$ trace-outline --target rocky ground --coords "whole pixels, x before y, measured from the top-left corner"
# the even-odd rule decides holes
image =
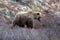
[[[12,24],[5,24],[4,25],[3,20],[4,19],[0,18],[0,40],[60,40],[60,17],[56,17],[51,20],[47,20],[46,18],[44,19],[43,17],[44,21],[43,19],[42,22],[43,23],[45,24],[41,27],[40,24],[41,22],[37,21],[36,19],[34,23],[35,25],[35,27],[39,27],[41,28],[36,29],[31,29],[25,28],[15,27],[12,29],[11,30]]]

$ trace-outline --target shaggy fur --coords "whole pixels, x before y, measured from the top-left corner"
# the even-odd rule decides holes
[[[13,22],[13,26],[18,25],[20,27],[25,27],[26,24],[27,28],[33,28],[33,19],[25,15],[21,14],[17,14],[15,20]]]
[[[24,13],[26,14],[22,13],[24,14],[20,13],[18,14],[16,14],[16,16],[13,22],[13,26],[17,25],[17,26],[21,27],[25,27],[26,24],[27,28],[33,28],[33,25],[34,19],[37,19],[39,22],[41,17],[40,14],[41,13]],[[32,14],[32,15],[31,16],[31,14]]]

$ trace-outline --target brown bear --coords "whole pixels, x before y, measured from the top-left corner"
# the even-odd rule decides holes
[[[29,16],[24,14],[20,13],[22,14],[17,14],[13,22],[13,26],[17,25],[17,26],[21,27],[25,27],[26,24],[27,28],[33,28],[33,19],[31,17],[27,17]]]
[[[37,13],[29,12],[27,13],[17,13],[13,22],[13,26],[17,25],[17,26],[21,27],[25,27],[26,24],[27,28],[33,28],[34,24],[34,20],[36,19],[40,21],[41,16],[40,13]]]

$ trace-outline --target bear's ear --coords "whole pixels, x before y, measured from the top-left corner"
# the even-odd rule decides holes
[[[40,15],[38,12],[37,15]]]
[[[41,16],[41,13],[38,13],[36,14]]]

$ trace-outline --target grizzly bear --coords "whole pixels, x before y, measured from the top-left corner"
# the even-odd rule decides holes
[[[22,14],[17,14],[13,22],[13,26],[17,25],[17,26],[21,27],[25,27],[26,24],[27,28],[33,28],[33,19],[32,18],[27,16],[28,15]]]
[[[40,14],[41,13],[37,13],[29,12],[27,13],[17,13],[13,22],[13,26],[17,26],[16,25],[20,27],[23,27],[24,28],[26,24],[27,28],[33,28],[34,24],[34,20],[37,19],[39,22],[41,17]]]

